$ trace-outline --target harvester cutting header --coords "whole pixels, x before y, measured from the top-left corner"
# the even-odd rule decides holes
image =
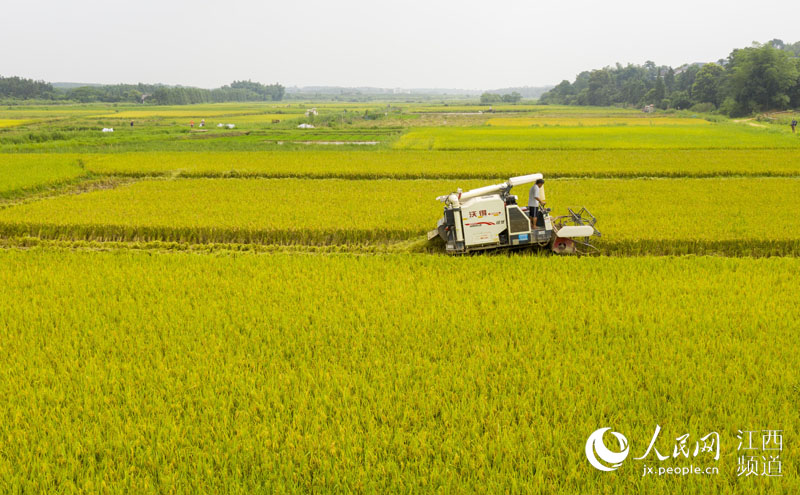
[[[572,254],[593,248],[589,241],[591,237],[602,235],[595,228],[596,218],[584,208],[578,209],[568,208],[569,215],[551,217],[549,208],[544,207],[544,181],[541,173],[514,177],[502,183],[483,187],[464,192],[460,189],[447,195],[437,197],[438,201],[445,203],[443,219],[438,220],[437,229],[429,232],[428,240],[440,237],[446,244],[446,252],[455,254],[494,249],[517,249],[529,247],[548,248],[559,254]],[[538,202],[539,206],[520,207],[517,203],[517,196],[509,194],[513,187],[533,183],[531,194],[532,202]]]

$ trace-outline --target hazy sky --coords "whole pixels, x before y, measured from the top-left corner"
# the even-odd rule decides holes
[[[0,76],[17,75],[50,81],[114,83],[157,82],[214,88],[239,78],[287,85],[324,85],[398,87],[437,87],[477,89],[554,84],[564,79],[573,79],[578,72],[619,62],[642,63],[649,59],[661,64],[676,66],[684,62],[713,61],[727,56],[732,48],[777,38],[790,42],[798,41],[797,19],[800,14],[800,2],[765,0],[748,3],[724,1],[575,0],[571,1],[373,0],[292,0],[272,1],[140,0],[131,2],[83,0],[63,1],[24,0],[3,2],[0,24]]]

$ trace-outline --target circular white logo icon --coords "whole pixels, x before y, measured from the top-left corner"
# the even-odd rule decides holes
[[[629,449],[628,442],[625,436],[617,432],[611,432],[619,442],[619,452],[613,452],[606,447],[603,441],[603,434],[611,428],[608,427],[595,430],[589,437],[586,443],[585,452],[590,464],[599,470],[604,471],[613,471],[620,467],[622,463],[627,457],[629,453]],[[601,461],[610,465],[610,467],[600,462]]]

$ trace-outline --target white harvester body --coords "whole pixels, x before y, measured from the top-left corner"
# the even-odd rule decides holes
[[[573,253],[577,251],[576,244],[590,246],[588,238],[601,235],[594,227],[596,220],[585,208],[576,213],[571,208],[567,216],[552,218],[546,208],[541,209],[538,222],[535,228],[527,208],[516,205],[516,196],[509,194],[512,187],[535,182],[543,177],[541,173],[511,178],[505,182],[464,192],[459,190],[436,199],[445,203],[443,218],[439,220],[436,230],[429,232],[429,240],[438,237],[445,241],[447,252],[455,254],[481,250],[507,248],[514,249],[526,247],[549,247],[556,253]]]

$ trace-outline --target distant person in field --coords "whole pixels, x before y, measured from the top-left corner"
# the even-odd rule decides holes
[[[201,119],[199,126],[199,127],[203,128],[205,124],[205,120],[203,119]]]
[[[134,122],[135,121],[131,120],[130,125],[132,127],[134,127]]]
[[[794,118],[791,122],[791,128],[793,133],[795,133],[796,132],[797,120],[795,119]]]
[[[193,128],[194,126],[194,121],[190,121],[190,127]]]
[[[538,179],[530,189],[528,206],[530,219],[533,219],[534,224],[534,228],[538,228],[538,218],[542,213],[541,209],[546,204],[545,202],[544,179]]]

